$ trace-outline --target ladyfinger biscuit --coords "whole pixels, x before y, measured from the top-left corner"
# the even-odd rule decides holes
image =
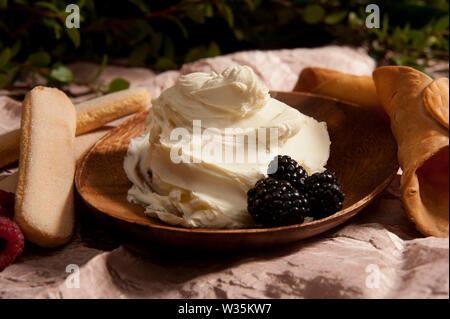
[[[77,110],[77,125],[76,134],[77,136],[86,132],[91,131],[102,126],[107,123],[124,116],[145,110],[148,106],[150,102],[150,96],[148,92],[145,88],[132,88],[102,96],[79,104],[76,106]]]
[[[72,236],[74,225],[74,188],[73,183],[75,168],[74,146],[76,123],[76,113],[75,108],[67,96],[56,88],[36,87],[28,93],[23,103],[22,110],[20,145],[19,172],[18,184],[16,190],[16,202],[14,219],[22,230],[27,240],[44,247],[55,247],[66,243]]]
[[[133,88],[99,97],[76,105],[77,111],[77,123],[76,136],[83,134],[101,127],[107,123],[127,115],[145,110],[150,105],[150,96],[147,90],[143,88]],[[0,168],[16,161],[19,157],[19,142],[20,130],[16,130],[0,136]]]

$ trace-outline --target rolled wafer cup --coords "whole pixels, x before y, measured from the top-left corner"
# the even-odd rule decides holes
[[[76,136],[92,131],[112,121],[130,114],[136,113],[145,110],[150,103],[150,96],[148,91],[144,88],[133,88],[105,95],[76,105],[77,115]],[[19,129],[0,135],[0,168],[16,161],[19,157],[19,143],[20,129]]]
[[[314,93],[331,97],[346,101],[379,111],[382,109],[373,80],[371,76],[359,76],[345,73],[330,69],[313,67],[307,67],[302,70],[293,91]]]
[[[398,145],[398,159],[403,172],[400,183],[401,195],[407,214],[422,234],[427,236],[448,237],[449,233],[449,145],[448,116],[449,100],[448,79],[444,78],[434,80],[423,73],[408,67],[390,66],[378,68],[372,73],[378,94],[386,112],[391,120],[391,128]]]

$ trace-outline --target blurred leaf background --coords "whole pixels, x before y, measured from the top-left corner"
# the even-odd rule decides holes
[[[128,88],[128,83],[122,79],[115,79],[110,83],[98,83],[98,78],[106,65],[145,66],[160,71],[178,68],[184,63],[207,57],[243,50],[313,47],[331,44],[362,46],[382,65],[389,64],[407,65],[423,70],[437,61],[449,61],[449,2],[442,0],[423,1],[419,0],[374,1],[344,0],[317,1],[309,0],[187,0],[149,1],[139,0],[117,1],[83,0],[75,2],[80,8],[80,28],[66,28],[65,21],[70,12],[66,12],[67,1],[0,0],[0,88],[14,89],[17,78],[30,75],[34,82],[39,78],[54,86],[63,87],[73,81],[72,71],[66,66],[75,61],[92,61],[100,65],[96,76],[81,83],[103,92],[110,92]],[[364,25],[367,14],[364,9],[370,2],[380,6],[381,20],[379,29],[369,29]]]

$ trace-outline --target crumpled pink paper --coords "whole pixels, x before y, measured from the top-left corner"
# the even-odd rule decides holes
[[[367,208],[344,224],[323,234],[296,243],[270,249],[230,253],[176,253],[140,243],[120,235],[109,229],[93,216],[80,200],[77,201],[77,219],[76,234],[70,243],[58,249],[44,249],[27,243],[24,253],[10,266],[0,273],[0,298],[449,298],[449,239],[421,236],[406,216],[400,198],[398,177],[385,192]],[[370,75],[376,64],[363,50],[345,47],[329,46],[324,48],[242,52],[194,62],[183,66],[180,71],[170,71],[159,74],[144,68],[107,67],[99,80],[106,82],[116,77],[122,77],[130,81],[132,86],[145,86],[155,99],[164,89],[171,86],[179,75],[195,71],[221,71],[230,65],[243,64],[250,65],[262,81],[272,90],[291,91],[302,68],[306,66],[319,66],[361,75]],[[18,127],[20,118],[20,103],[2,95],[0,99],[0,134]],[[79,157],[112,126],[119,124],[119,120],[98,131],[77,138],[77,153]],[[88,78],[94,75],[98,66],[87,63],[76,63],[71,66],[76,78]],[[13,188],[16,164],[0,171],[0,189]],[[87,91],[83,87],[72,85],[69,89],[73,94]],[[78,102],[91,96],[73,99]]]

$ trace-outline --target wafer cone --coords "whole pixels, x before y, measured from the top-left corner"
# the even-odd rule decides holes
[[[434,81],[423,73],[408,67],[387,66],[376,69],[373,73],[373,77],[379,97],[385,109],[391,120],[391,127],[398,144],[398,159],[403,172],[401,179],[401,190],[402,198],[407,214],[421,233],[427,236],[448,237],[449,233],[449,144],[448,121],[448,107],[449,100],[448,79],[438,79]]]

